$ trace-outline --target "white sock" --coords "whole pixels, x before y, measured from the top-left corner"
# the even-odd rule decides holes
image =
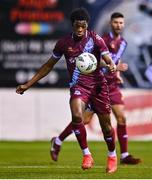
[[[126,157],[130,154],[128,152],[125,152],[121,154],[121,159],[127,158]]]
[[[55,143],[56,144],[60,146],[62,145],[62,141],[57,137],[56,136]]]
[[[82,150],[84,156],[85,155],[90,155],[91,154],[88,148],[86,148]]]
[[[108,151],[108,156],[111,157],[116,157],[116,151],[115,150],[113,151]]]

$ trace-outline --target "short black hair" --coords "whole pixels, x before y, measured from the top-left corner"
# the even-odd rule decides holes
[[[118,12],[114,12],[111,16],[111,20],[115,18],[124,18],[124,15],[122,13]]]
[[[77,20],[86,20],[88,23],[90,19],[90,16],[88,12],[85,8],[81,7],[82,8],[77,8],[72,11],[70,15],[70,19],[73,26],[74,21]]]

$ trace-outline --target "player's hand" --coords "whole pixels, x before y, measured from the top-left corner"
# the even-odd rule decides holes
[[[126,63],[119,62],[117,65],[117,71],[123,71],[123,72],[128,70],[128,64]]]
[[[28,88],[28,86],[26,85],[19,85],[16,89],[16,93],[18,94],[22,94],[20,95],[24,94],[24,93]]]
[[[117,69],[115,64],[110,64],[112,65],[107,65],[107,67],[109,70],[109,71],[113,73],[114,71],[115,73]]]

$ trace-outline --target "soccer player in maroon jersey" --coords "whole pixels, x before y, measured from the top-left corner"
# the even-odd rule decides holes
[[[87,11],[83,8],[78,8],[72,12],[70,17],[73,29],[73,32],[66,36],[60,39],[56,44],[53,50],[52,56],[50,58],[37,72],[27,83],[18,86],[15,93],[22,94],[38,81],[49,73],[61,57],[63,55],[65,56],[67,67],[70,77],[70,106],[72,118],[71,127],[76,136],[78,142],[82,150],[83,154],[82,169],[90,169],[93,165],[93,159],[90,152],[87,144],[86,135],[86,130],[83,121],[83,114],[88,103],[91,102],[95,112],[98,116],[99,120],[104,136],[108,149],[108,154],[106,172],[111,174],[117,170],[117,158],[115,148],[115,134],[113,129],[111,125],[110,116],[110,111],[111,109],[107,83],[103,74],[100,70],[100,62],[104,60],[108,65],[110,72],[115,72],[116,67],[111,58],[107,47],[104,42],[102,38],[94,32],[87,30],[88,26],[89,19],[89,15]],[[97,59],[98,63],[97,68],[94,72],[88,75],[81,74],[79,70],[76,68],[75,61],[75,57],[79,56],[82,52],[89,52],[95,55]],[[54,148],[56,151],[56,146],[52,140],[52,145],[51,154]]]
[[[126,119],[124,111],[125,107],[124,106],[123,96],[120,90],[119,86],[119,82],[123,83],[121,78],[117,72],[113,73],[105,73],[105,76],[108,84],[109,90],[110,101],[112,106],[112,111],[117,121],[117,135],[120,146],[121,157],[120,162],[123,164],[138,164],[141,160],[137,158],[135,158],[131,155],[128,152],[128,138],[126,124]],[[102,37],[104,40],[110,52],[111,56],[113,60],[116,65],[121,61],[121,57],[125,50],[127,45],[127,43],[123,37],[121,35],[122,31],[124,27],[124,17],[122,13],[116,12],[111,15],[111,19],[110,23],[111,27],[111,32],[108,33],[103,35]]]
[[[107,80],[107,82],[109,89],[110,103],[111,101],[112,110],[114,114],[117,121],[117,131],[118,139],[120,146],[121,157],[120,162],[123,164],[138,164],[141,160],[137,158],[135,158],[131,155],[128,152],[128,137],[126,127],[126,118],[124,112],[124,103],[122,94],[120,90],[119,85],[122,81],[122,80],[119,73],[120,71],[115,72],[111,73],[107,72],[107,69],[103,68],[102,67],[102,71],[104,71],[104,74]],[[102,36],[109,50],[114,63],[117,65],[117,69],[123,71],[127,70],[128,67],[126,63],[120,63],[121,59],[121,57],[126,48],[127,44],[125,40],[121,35],[121,33],[124,27],[124,17],[122,13],[116,12],[111,15],[111,22],[110,20],[111,32],[107,33]],[[58,137],[54,137],[52,140],[56,149],[56,150],[52,151],[52,158],[53,160],[57,160],[61,145],[65,138],[71,134],[72,132],[71,122]],[[89,107],[89,112],[87,108],[84,114],[84,123],[87,124],[90,122],[94,115],[94,113]],[[103,63],[102,64],[103,66],[107,66]]]

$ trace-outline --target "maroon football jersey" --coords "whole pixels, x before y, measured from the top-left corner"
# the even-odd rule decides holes
[[[121,57],[125,50],[127,45],[127,43],[123,37],[121,36],[118,37],[120,38],[115,38],[112,33],[113,32],[109,32],[109,33],[103,35],[102,37],[109,50],[110,54],[112,58],[112,59],[116,65],[117,65],[119,61],[121,58]],[[117,78],[116,73],[107,73],[106,71],[105,76],[106,78],[108,83],[108,87],[109,85],[113,85],[117,84]]]
[[[58,60],[60,59],[62,55],[64,55],[66,60],[67,68],[70,75],[70,87],[78,83],[89,87],[94,86],[97,82],[105,81],[104,75],[100,72],[100,65],[99,67],[100,61],[100,57],[105,54],[109,53],[108,49],[103,40],[99,35],[92,31],[87,31],[86,34],[82,40],[78,41],[75,40],[72,33],[62,38],[57,42],[55,47],[53,51],[53,56]],[[97,69],[92,73],[88,75],[81,74],[77,67],[76,69],[75,57],[79,56],[79,55],[84,52],[88,52],[94,54],[96,57],[98,62]]]
[[[112,33],[113,32],[109,32],[109,33],[103,35],[102,37],[110,52],[110,54],[112,58],[116,65],[117,63],[118,65],[118,62],[125,50],[127,45],[127,43],[123,37],[121,36],[118,37],[120,38],[115,38]]]

